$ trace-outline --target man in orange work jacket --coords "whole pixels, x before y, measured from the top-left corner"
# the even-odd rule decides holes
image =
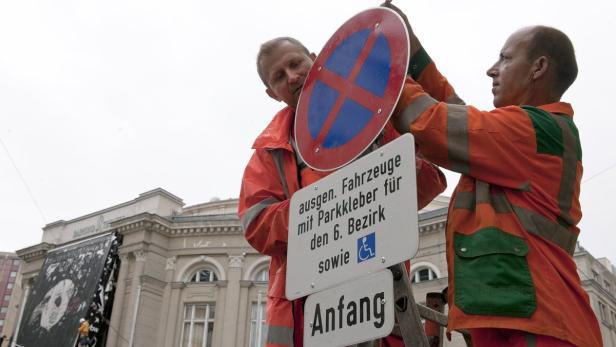
[[[473,346],[602,346],[602,341],[598,323],[583,289],[572,257],[579,231],[577,225],[581,217],[579,198],[582,172],[582,152],[571,105],[559,100],[578,75],[573,45],[565,34],[554,28],[536,26],[521,29],[510,36],[501,51],[499,59],[486,73],[493,79],[494,111],[481,111],[471,106],[439,102],[443,98],[457,99],[446,79],[439,72],[414,35],[415,48],[411,61],[411,73],[393,117],[395,127],[401,132],[411,132],[424,156],[438,165],[463,174],[450,201],[446,234],[449,283],[449,329],[470,329]]]
[[[284,102],[287,106],[276,114],[268,126],[257,138],[253,145],[255,151],[244,172],[239,201],[239,215],[247,241],[258,251],[271,257],[269,272],[269,283],[267,303],[267,332],[266,343],[268,347],[289,346],[302,346],[303,342],[303,299],[288,301],[285,297],[286,265],[289,207],[290,198],[298,190],[327,175],[308,168],[297,155],[293,139],[293,129],[295,110],[305,78],[316,56],[312,54],[297,40],[287,37],[282,37],[267,42],[262,45],[257,58],[257,68],[269,96],[278,101]],[[418,156],[416,162],[418,194],[418,205],[421,209],[446,188],[444,175],[432,164],[422,159]],[[382,134],[376,142],[376,146],[387,143],[400,135],[389,122],[386,126]]]

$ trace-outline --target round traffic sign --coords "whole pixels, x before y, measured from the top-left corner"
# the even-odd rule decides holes
[[[320,171],[330,171],[342,167],[355,159],[369,147],[377,137],[389,119],[400,96],[405,79],[409,58],[409,41],[407,29],[401,17],[395,12],[386,8],[380,7],[361,12],[344,23],[328,41],[315,61],[306,78],[296,111],[295,126],[295,138],[300,156],[308,166]]]

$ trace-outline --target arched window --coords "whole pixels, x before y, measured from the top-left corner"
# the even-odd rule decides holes
[[[426,266],[425,267],[421,267],[415,270],[412,276],[411,277],[411,281],[412,283],[416,283],[433,280],[438,278],[437,274],[430,268]]]
[[[218,281],[218,277],[215,272],[209,269],[201,269],[197,271],[196,271],[192,277],[191,275],[189,282],[211,282]]]
[[[269,267],[266,266],[267,267],[260,268],[257,272],[256,270],[255,274],[253,278],[253,281],[258,282],[268,282],[269,276]]]

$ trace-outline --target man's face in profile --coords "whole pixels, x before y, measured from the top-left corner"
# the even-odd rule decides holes
[[[524,104],[526,100],[530,99],[529,93],[531,93],[532,62],[528,59],[528,51],[530,42],[532,35],[529,29],[522,29],[511,35],[505,43],[500,53],[498,61],[487,71],[487,75],[493,79],[492,92],[494,96],[493,103],[495,107],[501,107]]]

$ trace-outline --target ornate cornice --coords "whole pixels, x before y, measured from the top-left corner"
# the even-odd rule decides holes
[[[169,232],[170,235],[184,236],[188,235],[199,234],[240,234],[243,232],[241,227],[238,222],[238,225],[226,226],[214,226],[192,227],[186,227],[172,228]]]
[[[45,257],[48,251],[56,247],[55,245],[43,242],[39,244],[16,251],[17,256],[24,261],[29,262],[40,259]]]
[[[426,225],[420,227],[419,230],[420,233],[430,232],[434,232],[442,230],[444,230],[447,222],[443,221],[441,222],[433,223]]]
[[[184,222],[178,223],[151,213],[143,213],[131,217],[116,221],[111,224],[112,229],[124,234],[140,231],[147,230],[171,237],[178,236],[202,235],[207,234],[241,234],[243,231],[239,219],[235,219],[228,221],[222,221],[215,223],[206,220],[202,221],[196,220],[189,223]]]

